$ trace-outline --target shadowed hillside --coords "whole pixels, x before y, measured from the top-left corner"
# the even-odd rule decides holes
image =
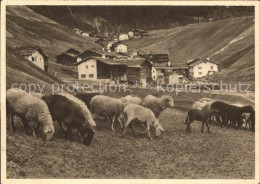
[[[59,54],[71,47],[78,48],[76,49],[83,50],[89,48],[98,48],[98,45],[94,44],[94,39],[90,38],[84,38],[75,34],[73,30],[59,24],[45,17],[34,12],[30,9],[24,6],[7,6],[7,45],[11,46],[32,45],[38,44],[51,59],[52,60],[54,56]]]
[[[49,72],[54,75],[55,72],[58,72],[58,77],[71,77],[70,72],[74,77],[75,73],[74,72],[55,64],[55,55],[57,55],[72,47],[77,49],[82,50],[89,48],[98,48],[99,46],[94,43],[94,39],[89,38],[89,39],[76,35],[72,30],[53,21],[45,17],[34,12],[30,9],[24,6],[7,6],[7,45],[10,49],[7,49],[7,87],[11,87],[12,82],[24,82],[28,83],[31,82],[38,83],[38,81],[42,84],[46,82],[50,84],[57,82],[57,78],[53,79],[50,75],[45,72],[43,72],[28,61],[22,57],[21,58],[18,54],[11,51],[11,46],[16,46],[39,45],[43,50],[46,55],[50,57],[49,60]],[[52,80],[45,81],[49,78],[52,78]]]

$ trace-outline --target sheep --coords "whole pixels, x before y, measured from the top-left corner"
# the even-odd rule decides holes
[[[74,96],[81,100],[86,104],[89,109],[90,109],[90,102],[93,97],[97,95],[100,95],[100,93],[96,92],[92,93],[78,93]]]
[[[152,111],[152,110],[149,109],[136,104],[131,104],[130,102],[124,109],[124,115],[126,118],[127,119],[125,123],[124,124],[123,137],[125,133],[128,125],[129,125],[134,135],[136,135],[131,123],[134,120],[136,120],[142,123],[146,123],[147,131],[149,137],[152,141],[152,138],[150,134],[150,126],[152,126],[155,128],[155,132],[156,136],[158,136],[160,135],[162,131],[164,131],[162,127]]]
[[[54,127],[51,115],[50,114],[48,107],[44,101],[31,95],[24,91],[19,89],[9,89],[6,94],[7,106],[7,115],[8,119],[10,116],[12,130],[15,130],[13,119],[14,115],[20,117],[26,129],[27,128],[28,128],[32,129],[34,138],[35,137],[37,137],[39,126],[43,126],[43,135],[45,140],[49,140],[53,137],[54,131]],[[32,127],[30,128],[29,123],[32,123],[30,122],[34,122]]]
[[[65,133],[65,137],[66,139],[70,139],[72,137],[68,137],[72,134],[72,129],[77,129],[82,137],[83,139],[83,143],[86,145],[90,145],[91,142],[94,136],[95,132],[94,128],[96,125],[92,117],[90,112],[86,106],[83,102],[72,95],[63,93],[59,93],[54,95],[50,94],[44,95],[42,98],[46,103],[49,107],[53,120],[57,120],[60,126],[61,130]],[[63,128],[63,125],[65,125],[67,129],[66,132]]]
[[[191,132],[190,125],[193,121],[202,121],[202,126],[201,133],[203,133],[204,123],[206,124],[208,131],[209,134],[210,132],[209,126],[207,120],[208,120],[208,116],[207,113],[201,110],[196,109],[192,109],[188,111],[188,114],[186,118],[185,124],[187,125],[186,130],[186,132]]]
[[[192,108],[193,109],[201,110],[205,107],[205,103],[203,102],[197,101],[193,103]]]
[[[126,96],[121,99],[126,99],[129,103],[133,103],[138,105],[142,105],[142,99],[140,97],[129,95]]]
[[[142,106],[146,107],[152,110],[155,115],[156,118],[158,118],[161,112],[167,108],[167,107],[171,108],[175,107],[174,106],[173,98],[172,97],[168,95],[164,95],[159,98],[156,97],[152,95],[147,95],[143,100]]]
[[[111,124],[111,130],[114,131],[114,122],[116,118],[119,122],[122,129],[123,127],[123,126],[121,122],[121,119],[123,115],[123,111],[124,107],[129,103],[124,99],[118,99],[102,95],[97,95],[93,97],[90,102],[90,107],[92,114],[93,112],[93,117],[99,116],[101,115],[105,116],[105,118],[110,120]]]
[[[209,98],[205,97],[197,101],[203,102],[201,103],[209,102],[213,102],[215,101]]]

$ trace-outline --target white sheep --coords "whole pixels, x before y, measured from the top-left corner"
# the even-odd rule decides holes
[[[143,100],[142,106],[143,104],[143,106],[148,108],[152,110],[156,117],[159,117],[160,112],[161,112],[167,108],[167,107],[171,108],[175,107],[174,106],[173,98],[172,97],[168,95],[164,95],[159,98],[156,97],[152,95],[147,95]]]
[[[9,89],[6,94],[7,104],[7,114],[9,119],[10,117],[11,121],[11,126],[14,131],[14,124],[13,119],[14,115],[15,115],[21,118],[25,127],[30,129],[29,123],[33,122],[33,127],[31,127],[33,134],[34,137],[37,137],[37,132],[40,126],[44,127],[43,128],[43,133],[44,137],[46,140],[50,140],[53,136],[54,132],[54,128],[52,118],[49,111],[48,107],[44,101],[31,95],[26,92],[22,90],[16,89]]]
[[[126,99],[129,103],[134,103],[135,104],[142,105],[142,99],[141,98],[137,96],[128,95],[124,97],[122,97],[122,99]]]
[[[124,126],[123,137],[125,133],[128,125],[129,125],[132,130],[133,134],[136,135],[136,134],[131,124],[130,124],[133,120],[138,121],[142,123],[146,123],[147,131],[149,138],[152,139],[151,135],[150,134],[150,126],[152,126],[155,128],[155,132],[156,136],[158,136],[160,135],[162,131],[164,131],[162,127],[152,111],[152,110],[149,109],[136,104],[131,104],[131,103],[127,105],[124,110],[124,114],[127,120],[126,121],[124,124]]]
[[[97,95],[93,97],[90,102],[90,107],[91,111],[93,114],[93,118],[94,118],[101,115],[105,116],[105,118],[110,120],[111,122],[111,130],[114,131],[114,123],[115,119],[117,119],[122,127],[121,119],[123,115],[123,110],[127,103],[128,103],[126,100],[122,99],[118,99],[102,95]]]
[[[192,108],[193,109],[201,110],[205,107],[205,103],[203,102],[197,101],[193,103]]]

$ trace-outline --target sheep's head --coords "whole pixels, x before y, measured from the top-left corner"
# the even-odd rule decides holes
[[[164,105],[164,107],[170,107],[170,108],[174,107],[173,97],[172,99],[172,97],[168,95],[165,95],[161,97],[162,101]]]
[[[51,140],[54,134],[54,130],[55,132],[54,127],[53,125],[47,125],[49,126],[44,126],[43,129],[43,135],[44,139],[48,141],[49,140]]]
[[[163,132],[164,131],[158,120],[157,120],[152,123],[154,124],[152,124],[155,129],[155,134],[156,136],[160,136],[161,132]]]
[[[95,132],[94,128],[93,127],[84,125],[80,130],[81,135],[83,139],[83,144],[88,145],[86,146],[90,145],[91,141],[92,142]]]

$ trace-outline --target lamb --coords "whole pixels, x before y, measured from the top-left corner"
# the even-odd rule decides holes
[[[203,133],[204,123],[206,124],[208,131],[209,134],[210,132],[209,126],[207,120],[208,122],[208,117],[207,113],[201,110],[195,109],[191,109],[191,111],[190,109],[186,118],[185,124],[187,125],[186,130],[186,132],[191,132],[190,125],[193,121],[202,121],[202,126],[201,133]]]
[[[83,139],[83,143],[86,145],[90,145],[91,142],[94,136],[95,132],[94,128],[96,125],[92,117],[90,112],[86,106],[83,102],[72,95],[63,93],[54,94],[54,95],[50,94],[44,95],[42,98],[46,103],[49,107],[53,120],[57,120],[60,126],[61,130],[65,133],[65,138],[67,139],[71,139],[70,135],[72,134],[72,129],[77,129],[82,137]],[[66,126],[66,132],[63,128],[63,125]]]
[[[34,138],[35,137],[37,137],[39,126],[43,126],[43,135],[45,140],[50,140],[53,136],[54,132],[54,128],[52,118],[49,111],[48,107],[44,101],[31,95],[24,91],[19,89],[9,89],[6,94],[7,104],[7,115],[8,119],[10,118],[11,122],[11,126],[14,131],[15,129],[13,119],[15,115],[21,118],[22,121],[25,127],[25,128],[29,128],[32,129]],[[31,128],[29,124],[33,121],[33,125]]]
[[[112,98],[107,96],[101,95],[97,95],[93,97],[90,102],[90,107],[92,114],[93,112],[93,117],[100,116],[102,115],[106,117],[105,118],[110,120],[111,124],[111,130],[114,131],[114,123],[115,119],[117,119],[122,127],[121,119],[123,115],[123,110],[125,106],[126,106],[128,102],[124,99],[120,99]]]
[[[143,104],[143,106],[148,108],[152,110],[155,115],[156,118],[158,118],[161,112],[167,108],[167,107],[171,108],[175,107],[174,106],[173,98],[172,97],[168,95],[164,95],[159,98],[156,97],[152,95],[147,95],[143,100],[142,106]]]
[[[121,99],[126,99],[129,103],[133,103],[138,105],[142,105],[142,99],[141,98],[137,96],[128,95],[124,97]]]
[[[142,123],[146,123],[147,131],[149,137],[152,141],[152,138],[150,134],[150,126],[152,126],[155,128],[155,132],[156,136],[158,136],[160,135],[162,131],[164,131],[162,127],[152,111],[152,110],[149,109],[136,104],[131,104],[131,103],[127,105],[124,110],[124,114],[127,120],[126,121],[124,124],[123,137],[125,133],[128,125],[129,125],[134,135],[136,135],[131,123],[134,120],[136,120]]]

